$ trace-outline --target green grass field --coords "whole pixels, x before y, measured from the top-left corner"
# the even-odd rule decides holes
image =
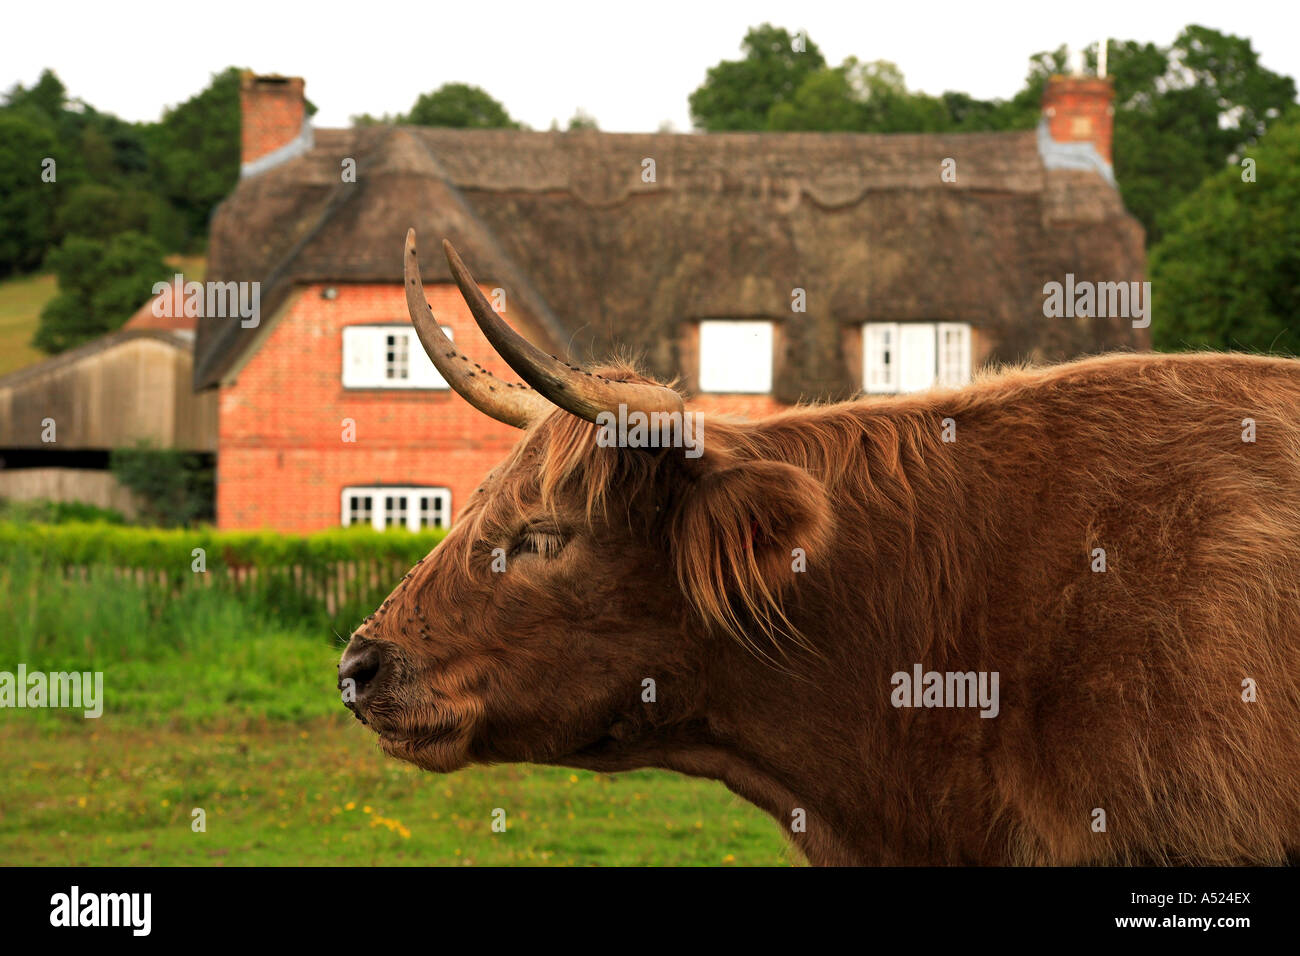
[[[131,587],[107,580],[56,588],[28,569],[0,567],[0,601],[7,623],[0,636],[0,670],[13,672],[20,661],[31,671],[100,669],[104,674],[105,713],[96,720],[68,710],[0,709],[0,865],[788,865],[795,861],[776,823],[717,784],[652,770],[614,776],[531,766],[473,768],[448,776],[430,775],[381,755],[373,734],[345,713],[334,685],[339,645],[337,637],[269,626],[217,595],[200,594],[149,614],[132,609]],[[192,810],[205,811],[206,832],[193,832]],[[505,811],[506,832],[493,832],[493,811]]]
[[[46,356],[30,345],[41,309],[56,292],[56,281],[52,274],[13,278],[0,283],[0,374],[4,374],[41,360]]]

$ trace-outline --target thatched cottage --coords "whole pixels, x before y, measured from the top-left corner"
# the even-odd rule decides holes
[[[1038,131],[967,135],[745,134],[612,134],[376,127],[314,131],[307,120],[302,79],[244,77],[244,177],[214,215],[208,280],[261,284],[258,322],[212,316],[200,319],[194,362],[194,387],[219,394],[217,518],[220,526],[307,530],[340,524],[448,524],[478,481],[518,438],[450,393],[422,353],[407,321],[402,288],[402,242],[412,225],[431,250],[450,237],[504,318],[553,353],[581,362],[629,354],[656,376],[676,380],[703,405],[757,415],[789,403],[962,383],[985,362],[1048,361],[1115,348],[1145,348],[1146,332],[1127,317],[1048,318],[1043,287],[1053,281],[1135,282],[1144,279],[1143,230],[1122,206],[1110,168],[1110,84],[1086,77],[1053,77]],[[438,256],[424,256],[425,280],[435,315],[471,357],[512,380],[480,336]]]

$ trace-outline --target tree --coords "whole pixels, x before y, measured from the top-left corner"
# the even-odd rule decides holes
[[[937,132],[949,130],[953,124],[942,100],[923,93],[908,91],[902,72],[895,64],[882,60],[869,63],[860,63],[851,57],[844,65],[854,97],[862,104],[862,130],[869,132]]]
[[[1144,224],[1151,244],[1159,240],[1164,228],[1162,217],[1210,175],[1218,171],[1266,131],[1269,123],[1296,101],[1295,81],[1261,67],[1249,40],[1195,25],[1186,27],[1168,48],[1128,41],[1111,43],[1109,61],[1116,91],[1114,142],[1116,176],[1126,207]],[[1090,50],[1089,59],[1095,62],[1095,50]]]
[[[461,128],[518,128],[519,124],[512,120],[503,105],[479,87],[461,83],[447,83],[433,91],[420,95],[409,113],[403,118],[403,122],[412,125]]]
[[[19,113],[0,112],[0,277],[35,268],[41,261],[51,237],[53,225],[53,212],[58,196],[59,183],[42,181],[43,160],[56,157],[56,139],[49,129],[35,120]]]
[[[895,64],[885,60],[863,63],[850,56],[840,67],[825,67],[807,76],[791,99],[772,105],[766,128],[774,130],[845,131],[881,133],[975,131],[1032,127],[1038,116],[1038,106],[1027,115],[1019,102],[981,101],[963,93],[948,92],[938,97],[907,89],[902,72]]]
[[[1276,121],[1244,159],[1254,162],[1222,169],[1203,183],[1168,214],[1163,239],[1152,249],[1150,267],[1153,296],[1153,342],[1160,349],[1211,348],[1300,353],[1300,110]]]
[[[350,122],[353,127],[369,127],[385,125],[395,125],[401,123],[403,119],[402,114],[392,114],[386,113],[376,116],[369,113],[362,113],[350,116]]]
[[[106,240],[119,233],[129,231],[150,232],[151,216],[162,214],[158,207],[163,204],[159,197],[131,187],[116,188],[86,182],[69,190],[55,217],[56,229],[60,236],[77,236]]]
[[[846,69],[825,67],[806,76],[791,98],[771,104],[765,128],[780,131],[861,131],[864,118],[863,104],[855,97]]]
[[[598,130],[599,128],[596,118],[582,108],[578,108],[568,122],[567,131],[584,130]]]
[[[1042,90],[1050,73],[1060,71],[1065,59],[1064,48],[1031,57],[1031,70],[1024,89],[1011,100],[982,101],[963,93],[945,92],[941,97],[907,89],[900,68],[888,61],[861,62],[851,56],[838,67],[827,66],[815,43],[766,23],[749,31],[742,46],[747,56],[740,61],[725,61],[710,69],[704,84],[689,97],[694,123],[707,131],[736,130],[779,130],[889,132],[977,131],[1033,128],[1039,117]]]
[[[153,239],[136,232],[123,232],[105,241],[72,235],[48,255],[46,266],[57,274],[59,292],[42,310],[32,345],[48,353],[60,352],[119,327],[151,296],[154,284],[172,276],[164,262],[162,249]]]
[[[6,108],[26,113],[49,123],[55,123],[59,121],[65,108],[66,98],[66,89],[55,73],[48,68],[43,70],[36,84],[30,89],[25,88],[20,84],[15,84],[6,95]]]
[[[98,111],[84,102],[68,100],[63,85],[52,71],[45,70],[34,87],[13,86],[0,109],[0,274],[37,267],[55,244],[70,235],[105,237],[124,230],[145,231],[173,249],[204,235],[211,207],[229,192],[237,178],[239,127],[237,84],[230,86],[222,122],[219,110],[195,113],[194,103],[211,99],[206,92],[168,114],[160,124],[134,124]],[[53,184],[39,176],[41,159],[55,160]],[[187,121],[195,137],[179,135]]]
[[[239,88],[241,70],[231,67],[214,75],[206,88],[183,103],[165,112],[161,121],[148,130],[152,172],[157,190],[183,217],[186,238],[191,245],[205,238],[211,212],[233,189],[239,179],[241,131]]]
[[[133,447],[114,449],[110,454],[110,471],[121,485],[136,493],[141,503],[141,516],[147,523],[170,527],[183,527],[212,516],[215,484],[213,468],[199,455],[171,448],[155,448],[144,441]]]
[[[734,130],[767,130],[769,115],[776,105],[791,101],[807,77],[825,67],[826,63],[816,44],[801,34],[796,37],[784,29],[765,23],[748,31],[742,43],[745,58],[720,63],[708,70],[704,83],[689,96],[692,119],[696,126],[710,132]]]

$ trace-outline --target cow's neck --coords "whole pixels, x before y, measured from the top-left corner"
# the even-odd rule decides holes
[[[881,800],[848,787],[870,776],[861,773],[864,762],[871,761],[872,743],[862,737],[862,728],[880,722],[846,712],[846,701],[863,698],[841,683],[853,679],[854,668],[823,660],[811,680],[775,670],[738,646],[722,649],[706,682],[709,699],[665,725],[624,735],[620,732],[555,762],[608,773],[654,767],[721,781],[732,791],[771,815],[813,865],[844,865],[880,862],[886,858],[879,848],[863,845],[863,835],[888,830],[862,817],[880,813]]]
[[[680,748],[666,752],[664,765],[676,771],[719,779],[731,790],[770,814],[814,865],[867,863],[860,834],[871,829],[859,816],[880,805],[876,795],[855,792],[850,786],[865,779],[864,764],[874,759],[862,729],[876,723],[869,715],[848,713],[852,701],[870,700],[853,682],[868,679],[861,669],[849,662],[824,659],[819,662],[793,660],[787,673],[772,667],[740,646],[721,648],[708,681],[709,699],[702,704],[706,717]]]

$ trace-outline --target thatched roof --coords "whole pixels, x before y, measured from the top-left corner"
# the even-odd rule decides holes
[[[209,256],[209,280],[262,280],[262,315],[270,315],[297,282],[401,282],[401,247],[407,228],[413,225],[430,251],[448,236],[480,280],[507,288],[512,310],[521,308],[576,360],[587,361],[630,350],[654,373],[668,379],[680,372],[681,322],[708,317],[766,317],[784,321],[788,354],[775,390],[781,399],[844,395],[857,388],[842,359],[840,325],[871,320],[965,320],[988,331],[998,358],[1057,358],[1119,346],[1142,345],[1126,321],[1044,320],[1042,285],[1071,273],[1101,282],[1144,278],[1143,233],[1108,182],[1092,171],[1046,169],[1033,132],[953,135],[774,134],[609,134],[373,127],[318,131],[311,152],[241,183],[215,214]],[[197,387],[215,385],[257,335],[235,320],[201,320],[195,368]],[[425,282],[450,280],[440,255],[424,255]],[[807,290],[807,314],[791,314],[794,288]],[[344,159],[356,160],[356,183],[341,181]],[[957,182],[942,181],[941,163],[955,159]],[[654,160],[654,182],[644,182],[645,160]]]

